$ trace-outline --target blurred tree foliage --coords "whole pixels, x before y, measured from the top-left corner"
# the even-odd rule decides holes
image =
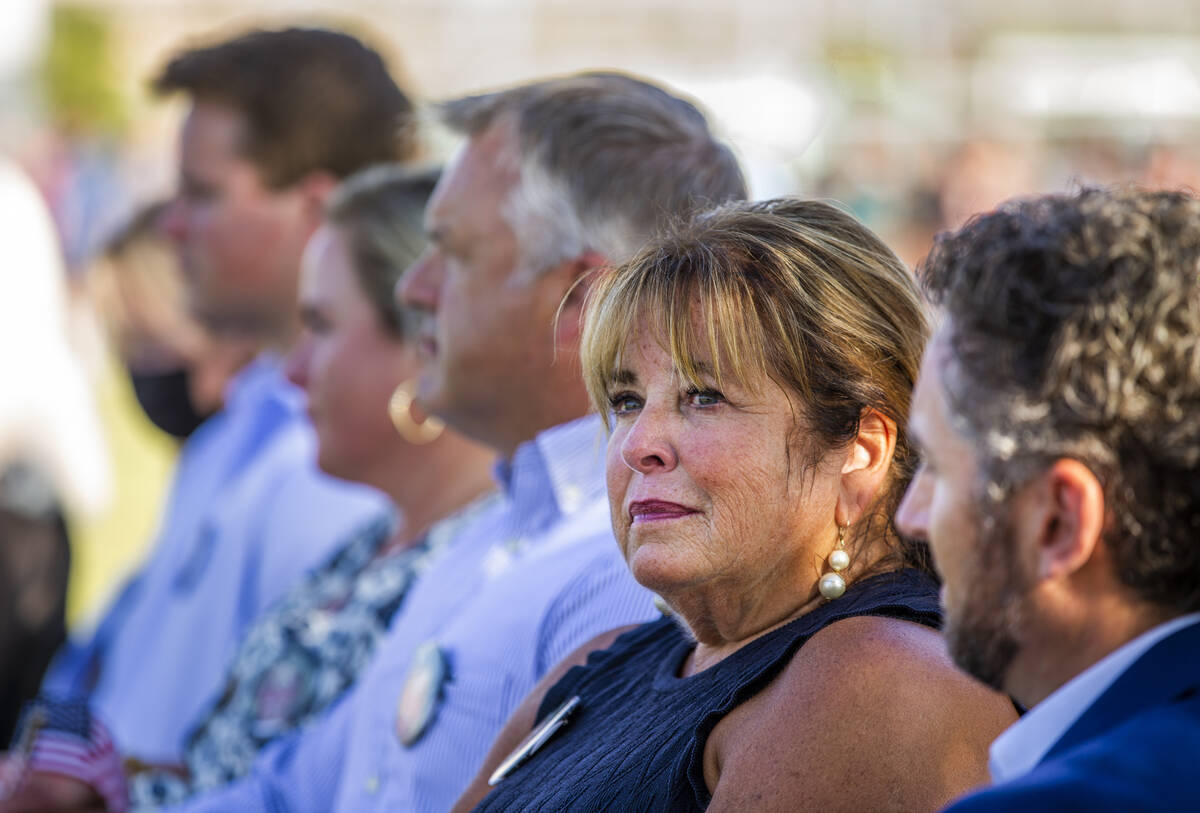
[[[49,40],[40,72],[40,83],[43,96],[52,120],[69,135],[113,135],[121,130],[126,120],[125,100],[120,91],[113,56],[113,34],[110,20],[102,9],[59,3],[52,10]]]

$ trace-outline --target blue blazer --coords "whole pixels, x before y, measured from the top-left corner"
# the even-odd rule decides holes
[[[1031,772],[1010,782],[1000,784],[966,796],[946,809],[946,813],[998,813],[1003,810],[1030,813],[1165,811],[1200,812],[1200,624],[1193,624],[1161,640],[1130,666],[1059,739]]]

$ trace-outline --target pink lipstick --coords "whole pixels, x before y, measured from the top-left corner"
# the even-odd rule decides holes
[[[678,518],[692,514],[698,513],[695,509],[682,505],[666,501],[652,500],[631,502],[628,513],[634,522],[665,520]]]

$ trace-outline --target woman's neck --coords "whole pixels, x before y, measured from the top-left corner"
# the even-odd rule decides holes
[[[706,591],[689,591],[688,595],[667,599],[698,643],[683,667],[684,676],[697,673],[714,665],[756,639],[828,603],[816,587],[823,571],[816,570],[791,584],[742,586]],[[858,552],[850,568],[842,573],[849,585],[876,574],[889,549],[885,543]]]
[[[455,513],[495,487],[491,475],[495,455],[491,450],[456,436],[446,436],[435,442],[441,446],[426,458],[416,473],[410,468],[399,474],[385,491],[392,500],[399,512],[399,524],[394,534],[379,553],[385,553],[410,547],[419,541],[433,524]]]
[[[741,606],[734,612],[722,601],[723,606],[705,606],[700,603],[693,603],[680,608],[680,618],[696,640],[696,646],[683,665],[683,676],[698,673],[720,662],[754,640],[806,614],[825,602],[816,591],[814,582],[812,593],[800,606],[774,608]]]

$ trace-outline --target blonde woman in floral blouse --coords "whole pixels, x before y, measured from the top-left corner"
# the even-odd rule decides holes
[[[312,573],[249,631],[229,671],[226,687],[189,739],[183,773],[158,770],[133,775],[130,787],[134,807],[172,803],[235,780],[247,772],[260,748],[318,715],[355,682],[423,564],[456,527],[486,503],[491,489],[491,453],[420,414],[407,392],[420,367],[410,341],[411,315],[395,308],[393,290],[399,275],[425,248],[421,217],[437,174],[379,166],[348,179],[329,204],[325,225],[311,238],[299,286],[304,333],[287,360],[288,377],[306,391],[318,442],[318,465],[329,474],[375,486],[394,500],[400,520],[382,519],[359,532],[325,565]]]

